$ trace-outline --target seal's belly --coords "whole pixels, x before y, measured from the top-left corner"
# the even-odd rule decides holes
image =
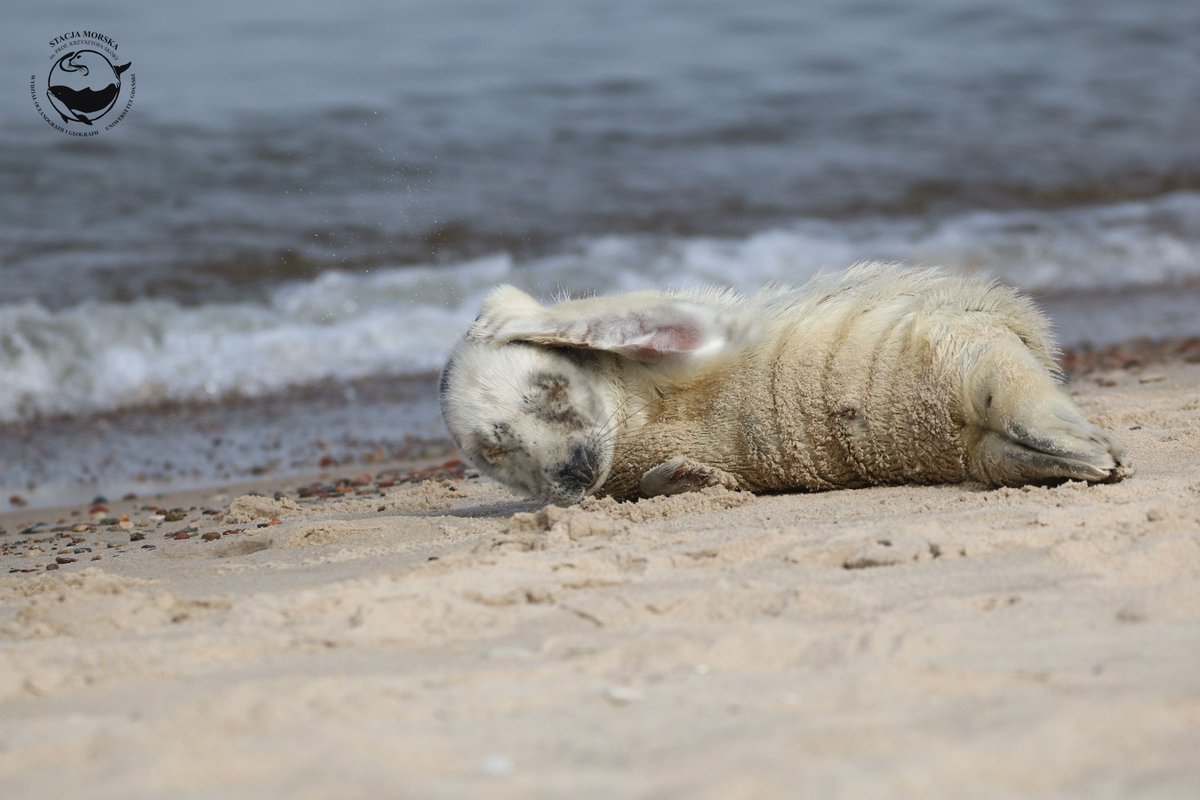
[[[892,404],[872,403],[870,399],[851,395],[838,398],[832,402],[810,405],[800,401],[781,404],[786,409],[777,419],[781,434],[762,449],[777,441],[780,452],[775,458],[763,459],[762,467],[755,477],[763,489],[831,489],[883,484],[957,482],[967,479],[966,439],[964,425],[948,412],[946,404],[925,403],[920,397]]]

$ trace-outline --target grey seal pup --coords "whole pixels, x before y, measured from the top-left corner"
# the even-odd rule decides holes
[[[749,298],[723,290],[637,293],[570,300],[546,306],[512,286],[500,286],[487,297],[475,322],[454,349],[440,379],[440,401],[446,425],[461,451],[484,473],[519,493],[557,504],[571,504],[592,493],[629,497],[669,494],[717,485],[754,492],[847,488],[881,484],[975,482],[996,486],[1076,480],[1116,481],[1132,473],[1125,451],[1108,433],[1086,420],[1061,387],[1049,323],[1030,301],[1008,287],[976,277],[951,275],[936,269],[869,263],[793,288],[771,286]]]

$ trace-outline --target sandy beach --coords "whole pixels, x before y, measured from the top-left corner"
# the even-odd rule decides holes
[[[538,509],[452,462],[430,473],[330,474],[306,484],[127,500],[57,512],[18,510],[0,520],[0,784],[9,798],[674,797],[982,797],[1193,798],[1200,781],[1200,369],[1193,354],[1133,365],[1115,350],[1076,361],[1071,393],[1084,411],[1127,443],[1138,472],[1124,483],[987,490],[975,485],[885,488],[758,497],[721,490],[624,504],[593,498],[576,507]]]
[[[1200,800],[1200,47],[1200,2],[609,2],[443,0],[296,2],[101,0],[87,4],[5,3],[0,115],[0,800],[285,800],[941,799]],[[620,504],[604,497],[545,509],[478,475],[455,448],[437,396],[446,361],[498,285],[545,301],[650,291],[715,289],[752,297],[768,286],[802,286],[865,261],[930,267],[1015,288],[1047,314],[1076,404],[1128,448],[1136,473],[1123,482],[993,489],[972,483],[753,496],[724,489]],[[838,406],[838,437],[857,444],[867,406]],[[631,487],[661,455],[641,439],[635,462],[620,451]],[[712,418],[737,426],[751,382]],[[586,478],[588,452],[572,450],[558,477]],[[684,344],[692,333],[670,321],[665,336]],[[827,376],[854,360],[828,351]],[[883,341],[902,342],[873,315]],[[1028,344],[1037,324],[1012,327]]]

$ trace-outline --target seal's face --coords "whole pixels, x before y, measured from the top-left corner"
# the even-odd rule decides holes
[[[442,375],[440,393],[443,416],[453,438],[465,455],[484,473],[512,489],[561,506],[575,503],[602,485],[611,470],[615,436],[612,429],[615,405],[596,378],[581,366],[580,360],[588,357],[575,352],[520,343],[498,346],[465,339],[454,349]]]

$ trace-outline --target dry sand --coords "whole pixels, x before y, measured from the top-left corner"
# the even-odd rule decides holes
[[[159,507],[196,506],[162,519],[137,501],[96,514],[130,515],[125,527],[76,514],[63,530],[44,512],[0,519],[3,568],[35,570],[0,576],[0,787],[5,798],[686,797],[970,797],[1195,798],[1200,787],[1200,366],[1180,362],[1092,374],[1071,387],[1083,409],[1126,441],[1139,471],[1118,485],[984,490],[977,486],[901,487],[762,497],[720,491],[628,504],[593,499],[576,508],[538,510],[478,478],[385,485],[367,479],[330,496],[164,498]],[[47,518],[51,526],[22,532],[33,518]]]

